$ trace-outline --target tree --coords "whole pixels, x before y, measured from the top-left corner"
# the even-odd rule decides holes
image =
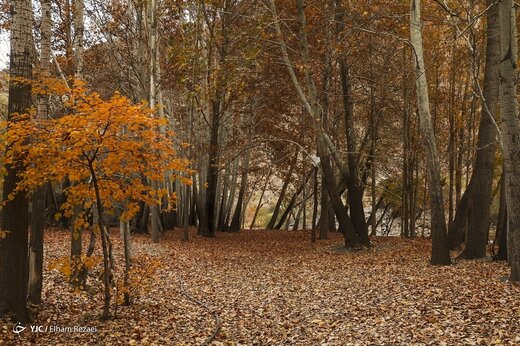
[[[46,183],[61,181],[66,175],[72,183],[66,190],[67,202],[61,206],[64,218],[72,216],[78,208],[86,209],[96,205],[99,216],[94,230],[101,238],[103,254],[103,269],[104,301],[103,318],[107,319],[110,315],[112,255],[108,227],[105,223],[105,215],[116,212],[119,205],[125,202],[125,210],[121,216],[122,220],[128,220],[138,212],[140,200],[152,205],[160,205],[161,199],[169,193],[164,189],[157,189],[143,181],[142,176],[153,182],[161,181],[167,172],[187,171],[187,162],[176,157],[171,133],[160,134],[159,128],[165,125],[164,121],[153,117],[152,111],[143,104],[133,105],[129,99],[117,94],[107,101],[103,100],[99,94],[86,92],[81,82],[77,82],[66,105],[72,112],[57,119],[42,119],[31,115],[19,115],[10,126],[5,138],[10,148],[5,161],[10,165],[27,166],[10,197],[25,191],[29,191]],[[54,94],[60,94],[66,89],[59,80],[50,85],[48,80],[44,85],[34,87],[41,92],[45,89]],[[82,214],[77,214],[73,226],[76,230],[89,227],[89,220]]]
[[[411,0],[410,5],[410,21],[411,41],[414,51],[413,58],[415,69],[417,101],[419,119],[424,145],[427,152],[428,161],[431,219],[432,250],[431,263],[435,265],[442,265],[451,264],[451,262],[447,240],[447,234],[444,211],[444,203],[441,183],[440,166],[435,137],[433,130],[429,102],[428,89],[423,50],[421,13],[420,0]]]
[[[500,37],[500,104],[502,118],[501,127],[501,135],[503,146],[505,177],[505,184],[508,227],[508,255],[511,266],[510,281],[520,281],[520,214],[517,210],[520,210],[520,141],[520,124],[518,119],[519,111],[517,96],[518,67],[517,65],[518,57],[516,17],[513,0],[500,0],[499,5]]]
[[[83,0],[75,0],[74,5],[74,46],[75,68],[74,79],[78,81],[82,80],[83,76],[84,54],[84,48],[83,44],[84,38],[84,7]],[[72,271],[71,280],[71,284],[77,287],[83,285],[86,278],[86,268],[82,266],[81,260],[82,252],[82,243],[83,233],[81,228],[74,227],[74,221],[69,226],[71,230],[71,267]],[[73,220],[78,216],[79,210],[76,210],[72,216]]]
[[[0,313],[11,311],[19,322],[26,323],[28,319],[28,312],[26,307],[28,274],[28,203],[25,192],[16,190],[26,164],[18,165],[5,161],[6,174],[3,187],[4,202],[2,214],[0,237]],[[9,86],[8,127],[16,125],[17,115],[25,113],[31,105],[32,54],[33,49],[32,24],[32,11],[31,0],[15,0],[12,4],[11,41],[9,74],[11,78]],[[24,134],[19,141],[26,141],[29,134]],[[12,150],[12,145],[7,142],[7,151]]]
[[[310,64],[309,47],[307,36],[307,22],[305,12],[305,6],[303,0],[297,0],[296,3],[299,25],[299,30],[300,52],[304,73],[304,79],[308,94],[306,95],[288,55],[287,48],[283,36],[276,9],[274,0],[270,1],[272,13],[275,15],[275,29],[278,37],[283,59],[291,78],[294,87],[300,99],[311,119],[313,127],[317,153],[319,157],[324,183],[331,202],[332,207],[340,225],[340,229],[344,236],[345,240],[345,246],[351,248],[359,248],[361,244],[361,240],[355,230],[351,220],[347,213],[337,186],[335,177],[331,162],[330,146],[327,141],[326,136],[321,125],[322,117],[320,110],[317,91]]]
[[[29,278],[28,295],[29,301],[33,304],[40,304],[43,276],[43,235],[46,224],[46,201],[47,193],[49,189],[48,185],[43,185],[34,192],[32,198],[32,205],[30,218],[30,228],[31,228],[29,244]],[[51,54],[51,31],[52,27],[51,8],[50,0],[43,0],[41,3],[42,20],[41,25],[41,45],[40,68],[40,75],[44,78],[48,77]],[[41,118],[45,118],[47,114],[48,102],[48,95],[43,95],[38,98],[38,106],[37,115]]]
[[[489,8],[487,12],[486,49],[486,56],[481,117],[479,128],[475,165],[469,186],[465,193],[470,194],[467,213],[468,221],[465,246],[460,256],[467,259],[483,258],[486,254],[486,247],[488,240],[490,206],[492,201],[492,188],[493,182],[497,131],[496,130],[495,116],[498,110],[499,82],[498,68],[500,59],[500,42],[498,16],[498,5],[492,0],[487,0]]]

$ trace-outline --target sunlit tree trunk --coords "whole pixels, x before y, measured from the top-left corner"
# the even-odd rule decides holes
[[[41,304],[41,297],[43,277],[43,249],[44,231],[46,224],[46,202],[49,185],[45,184],[34,192],[32,198],[32,203],[30,225],[31,230],[29,244],[29,275],[28,298],[31,304]],[[48,75],[49,66],[51,57],[51,33],[52,25],[50,0],[43,0],[41,3],[42,20],[41,25],[41,41],[40,74],[44,76]],[[48,96],[40,96],[38,100],[38,117],[43,118],[47,115],[48,100]]]
[[[159,78],[158,72],[157,47],[157,5],[156,0],[150,0],[148,13],[150,22],[149,27],[150,28],[149,33],[150,59],[150,106],[152,109],[157,107],[159,108],[162,106],[157,104],[157,85]],[[159,201],[150,205],[150,228],[151,238],[153,242],[158,243],[160,239],[161,224],[160,215],[160,208]],[[151,183],[155,185],[159,185],[156,181]],[[158,186],[154,186],[156,189]]]
[[[447,233],[445,220],[443,195],[441,181],[439,160],[429,106],[428,89],[423,51],[421,12],[420,5],[420,0],[411,0],[410,5],[410,20],[411,42],[414,49],[413,60],[415,66],[416,88],[419,119],[424,144],[428,158],[429,184],[431,219],[432,250],[431,263],[437,265],[442,265],[451,264],[451,262],[447,240]]]

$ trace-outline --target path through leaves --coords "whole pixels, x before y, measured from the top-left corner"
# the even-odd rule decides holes
[[[444,345],[463,344],[467,345],[520,344],[520,286],[503,281],[508,272],[505,264],[488,261],[460,261],[449,267],[433,267],[428,265],[429,241],[420,239],[375,238],[373,249],[355,253],[340,251],[341,237],[334,233],[331,240],[311,244],[309,232],[267,231],[243,231],[238,234],[220,234],[212,239],[194,237],[188,243],[180,241],[180,232],[168,233],[160,244],[152,244],[147,236],[135,236],[132,241],[135,258],[162,264],[153,278],[142,284],[147,287],[131,307],[118,307],[118,318],[105,322],[98,321],[102,303],[92,284],[89,294],[74,294],[62,274],[45,269],[44,306],[36,310],[34,325],[77,326],[97,327],[97,333],[34,333],[27,329],[18,336],[12,332],[12,323],[1,320],[0,344],[26,345],[30,343],[61,345],[102,344],[141,345],[201,345],[212,333],[216,323],[211,313],[188,299],[181,293],[180,280],[186,282],[186,291],[219,315],[222,326],[212,345]],[[67,254],[70,240],[65,231],[46,231],[46,262]],[[116,262],[121,263],[122,251],[118,234],[113,232]]]

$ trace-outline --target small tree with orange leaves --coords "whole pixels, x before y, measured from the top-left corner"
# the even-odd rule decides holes
[[[6,163],[24,167],[17,190],[32,191],[37,187],[49,182],[60,182],[67,176],[71,183],[66,189],[67,201],[62,207],[63,216],[71,217],[78,206],[89,209],[95,202],[99,215],[98,225],[93,225],[95,232],[101,236],[103,256],[104,309],[102,318],[109,319],[111,298],[110,277],[109,234],[103,220],[106,213],[116,212],[117,206],[124,203],[126,207],[121,217],[127,220],[133,217],[139,210],[138,202],[143,201],[150,205],[159,204],[163,197],[176,198],[168,195],[167,189],[154,188],[170,174],[182,180],[176,173],[187,171],[187,161],[178,158],[174,149],[173,134],[165,130],[166,120],[154,118],[153,111],[144,104],[134,104],[126,97],[116,94],[108,100],[103,100],[98,93],[87,92],[82,82],[75,83],[73,90],[67,90],[61,81],[49,80],[32,87],[40,93],[62,94],[69,113],[57,119],[38,119],[34,113],[19,115],[16,122],[10,122],[4,139],[9,149],[6,154]],[[79,229],[88,225],[88,219],[80,216],[75,219],[74,228]],[[151,185],[144,182],[151,181]]]

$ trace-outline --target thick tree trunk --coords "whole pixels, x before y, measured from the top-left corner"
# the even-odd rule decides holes
[[[342,90],[342,97],[344,114],[345,132],[348,153],[347,157],[348,167],[350,178],[346,180],[347,184],[350,210],[350,217],[357,233],[362,243],[366,246],[370,245],[368,234],[368,229],[365,218],[363,200],[364,188],[361,181],[358,176],[358,154],[354,120],[354,113],[352,97],[352,91],[349,68],[344,55],[340,55],[339,62],[340,78]],[[344,25],[344,11],[340,0],[336,0],[336,13],[337,35],[342,34]]]
[[[322,179],[321,198],[320,208],[321,208],[320,214],[320,218],[318,223],[319,227],[319,239],[324,240],[328,239],[329,235],[329,230],[331,229],[329,220],[330,220],[329,213],[330,215],[330,202],[324,181]]]
[[[199,234],[206,237],[215,237],[215,231],[214,224],[216,197],[217,190],[219,145],[218,141],[219,123],[219,109],[220,107],[218,103],[214,101],[212,105],[212,110],[210,132],[210,140],[208,153],[209,155],[209,164],[206,177],[207,184],[206,195],[203,212],[202,213],[203,216],[200,223]]]
[[[352,248],[359,248],[361,244],[361,241],[358,234],[355,230],[351,220],[348,216],[347,211],[340,197],[333,172],[330,163],[330,158],[326,150],[324,139],[322,139],[318,145],[320,147],[319,152],[323,174],[324,183],[331,202],[332,208],[338,220],[340,232],[344,235],[345,243],[345,247]]]
[[[3,197],[8,201],[2,209],[1,228],[2,232],[7,232],[0,239],[0,314],[6,310],[14,313],[18,321],[24,323],[28,321],[28,312],[26,307],[28,272],[28,202],[25,193],[21,192],[14,195],[12,200],[8,200],[20,180],[19,175],[24,167],[7,165],[5,168],[7,173],[4,179],[3,190]],[[32,49],[32,13],[31,0],[13,0],[12,5],[10,64],[9,73],[11,78],[20,78],[28,80],[32,79],[32,59],[31,55]],[[17,82],[11,81],[9,85],[8,120],[13,120],[13,115],[26,113],[31,104],[31,85],[26,82]]]
[[[410,19],[411,41],[415,52],[413,60],[415,66],[418,112],[420,120],[420,125],[424,144],[428,159],[428,168],[430,176],[429,183],[431,218],[432,250],[431,264],[438,265],[442,265],[451,264],[448,244],[444,211],[444,204],[441,181],[439,160],[429,106],[428,89],[423,52],[422,28],[421,17],[420,0],[411,0],[410,5]]]
[[[520,157],[520,126],[518,116],[517,84],[518,74],[518,58],[516,18],[516,13],[512,0],[500,0],[499,7],[501,51],[500,68],[500,98],[502,118],[501,126],[506,183],[506,198],[508,221],[508,253],[511,266],[510,281],[520,281],[520,212]]]
[[[488,240],[490,206],[492,199],[492,189],[494,173],[496,132],[494,117],[498,109],[499,85],[499,73],[498,68],[500,60],[500,45],[498,15],[498,7],[493,0],[488,0],[486,5],[491,6],[487,13],[487,32],[486,61],[484,77],[483,95],[484,97],[479,128],[475,166],[472,175],[470,184],[479,187],[470,190],[468,221],[465,247],[460,257],[470,259],[483,258],[486,254],[486,247]]]

